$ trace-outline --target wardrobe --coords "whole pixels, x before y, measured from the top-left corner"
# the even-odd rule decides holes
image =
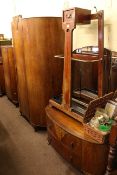
[[[0,96],[3,96],[5,93],[5,82],[4,75],[3,62],[2,54],[1,47],[5,45],[11,45],[12,41],[10,40],[4,39],[4,35],[2,34],[0,34]]]
[[[17,76],[16,67],[15,60],[14,49],[12,45],[5,45],[7,46],[2,46],[2,50],[3,66],[4,70],[5,84],[6,94],[9,100],[13,102],[17,107],[18,103],[17,88]]]
[[[17,72],[18,90],[19,103],[21,115],[23,115],[31,124],[35,129],[39,126],[40,127],[46,127],[46,117],[45,108],[48,103],[50,98],[59,94],[62,92],[61,86],[62,86],[63,61],[57,59],[53,56],[59,53],[63,53],[64,39],[64,33],[61,28],[62,21],[62,17],[40,17],[22,18],[21,16],[13,17],[12,26],[13,44],[15,52]]]

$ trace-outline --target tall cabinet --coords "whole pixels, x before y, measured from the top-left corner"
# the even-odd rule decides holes
[[[3,96],[5,93],[5,82],[4,75],[3,62],[2,54],[1,47],[5,45],[9,45],[7,44],[11,45],[11,40],[4,39],[4,35],[3,34],[0,34],[0,96]],[[1,36],[2,35],[2,38]]]
[[[22,18],[21,16],[13,18],[12,26],[13,36],[13,41],[15,52],[17,69],[18,77],[18,89],[20,108],[21,114],[24,115],[35,128],[38,126],[42,127],[46,126],[46,117],[45,108],[50,98],[57,95],[62,92],[61,91],[62,79],[62,75],[63,61],[61,60],[58,61],[54,56],[55,55],[63,52],[64,38],[64,34],[61,28],[62,20],[60,17],[42,17]]]
[[[12,34],[13,42],[14,52],[16,60],[17,77],[17,85],[18,93],[19,105],[20,113],[29,120],[29,107],[28,102],[27,85],[25,70],[25,66],[24,53],[24,48],[23,44],[24,45],[22,29],[22,17],[20,16],[16,16],[18,17],[14,17],[12,23]]]
[[[6,46],[2,46],[2,50],[3,66],[4,70],[5,84],[6,94],[9,100],[10,99],[17,107],[18,103],[17,88],[17,77],[16,66],[15,62],[14,49],[12,45],[8,45]]]

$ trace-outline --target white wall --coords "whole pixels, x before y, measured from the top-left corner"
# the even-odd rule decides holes
[[[24,17],[41,16],[62,16],[62,10],[64,6],[64,0],[58,0],[60,1],[54,0],[0,0],[1,1],[0,4],[1,5],[0,12],[0,33],[6,34],[5,35],[5,37],[10,38],[12,37],[11,32],[11,25],[12,17],[20,14]]]
[[[2,33],[6,35],[4,36],[10,38],[11,36],[11,24],[12,16],[14,16],[14,9],[13,0],[1,0],[0,3],[0,33]]]
[[[109,49],[117,51],[117,37],[116,33],[117,21],[117,0],[66,0],[67,8],[72,7],[76,7],[87,8],[91,10],[93,14],[96,11],[94,7],[95,5],[97,9],[98,10],[104,10],[104,46]],[[92,23],[94,24],[87,26],[77,26],[76,30],[74,32],[74,40],[73,47],[75,50],[75,48],[84,46],[89,45],[97,45],[97,27],[95,22]]]
[[[57,0],[59,1],[55,0],[14,0],[15,2],[16,9],[16,13],[17,15],[22,14],[23,17],[42,16],[62,16],[62,11],[64,4],[64,0]]]
[[[117,51],[117,37],[116,33],[117,23],[117,0],[40,0],[1,0],[0,21],[0,33],[4,33],[6,37],[10,38],[11,36],[11,24],[12,16],[19,15],[20,13],[23,17],[42,16],[62,16],[62,10],[66,8],[75,7],[87,8],[92,10],[92,12],[95,12],[94,6],[96,6],[98,11],[99,10],[104,10],[105,18],[105,28],[104,26],[105,34],[105,39],[104,43],[105,47],[109,48],[113,50]],[[79,47],[81,47],[85,45],[96,45],[97,43],[97,35],[96,37],[97,32],[95,22],[91,27],[89,26],[85,26],[77,27],[77,28],[74,32],[74,48]]]

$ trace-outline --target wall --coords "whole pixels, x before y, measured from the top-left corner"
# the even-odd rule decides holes
[[[2,0],[0,3],[0,7],[1,5],[0,10],[0,33],[6,34],[5,35],[6,38],[11,38],[11,24],[12,16],[14,16],[14,9],[13,0]]]
[[[23,17],[41,16],[61,16],[62,14],[62,10],[64,3],[64,1],[62,0],[56,1],[58,0],[41,0],[43,1],[35,0],[13,0],[15,1],[16,13],[17,15],[22,14]]]
[[[1,0],[0,19],[0,33],[4,33],[5,35],[5,37],[10,38],[12,37],[11,32],[11,25],[12,17],[21,14],[25,19],[25,17],[40,16],[62,16],[62,10],[64,6],[64,1],[62,0],[57,1],[55,0],[41,0],[43,1],[35,0]]]
[[[117,13],[117,1],[115,0],[77,0],[66,0],[66,4],[65,4],[67,8],[74,7],[88,8],[89,9],[93,12],[91,13],[95,13],[96,9],[93,7],[96,6],[97,10],[104,10],[104,46],[109,49],[117,51],[117,37],[116,33]],[[76,30],[74,32],[74,40],[73,47],[75,50],[75,48],[84,46],[89,45],[97,45],[97,26],[95,22],[93,22],[92,25],[88,26],[77,26]]]
[[[1,5],[2,7],[0,13],[0,20],[1,22],[0,33],[5,33],[6,38],[7,37],[11,37],[11,29],[10,24],[13,16],[21,14],[23,17],[40,16],[62,16],[62,10],[66,8],[75,7],[87,8],[92,10],[92,14],[95,10],[94,6],[96,6],[98,11],[99,10],[104,10],[105,18],[105,24],[104,28],[105,34],[104,46],[108,48],[117,51],[117,37],[116,33],[117,17],[117,1],[115,0],[58,0],[60,1],[54,0],[41,0],[43,1],[35,0],[2,0]],[[77,27],[74,31],[74,43],[73,45],[74,49],[78,47],[81,47],[87,45],[97,45],[97,36],[96,23],[94,23],[90,26],[85,26]]]

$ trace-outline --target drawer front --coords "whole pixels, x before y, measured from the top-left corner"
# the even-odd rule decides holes
[[[63,145],[62,145],[60,141],[55,138],[53,132],[52,134],[50,130],[48,130],[48,139],[50,143],[61,156],[65,159],[70,162],[71,161],[71,157],[70,150]]]
[[[82,160],[82,140],[78,138],[77,138],[66,131],[64,130],[59,126],[55,123],[49,119],[47,120],[48,132],[48,139],[49,141],[55,148],[67,161],[71,162],[74,166],[80,168],[81,170]]]
[[[50,130],[48,130],[48,139],[50,143],[55,149],[63,158],[69,162],[75,167],[82,170],[82,164],[81,157],[78,156],[78,154],[74,153],[70,148],[65,145],[60,141],[55,138],[53,132],[52,134]]]
[[[82,149],[82,143],[81,139],[77,138],[74,136],[68,133],[66,133],[62,139],[62,143],[68,146],[69,148],[70,149],[74,152],[78,153],[76,154],[80,153],[81,155]]]
[[[48,117],[47,120],[47,126],[48,130],[49,130],[53,133],[56,138],[56,139],[61,141],[66,133],[64,130],[55,123],[53,123]]]
[[[55,123],[54,123],[49,119],[47,119],[47,125],[49,130],[53,133],[56,138],[57,139],[61,141],[62,143],[63,144],[67,146],[67,148],[68,146],[70,150],[75,152],[78,153],[80,152],[81,154],[82,150],[82,140],[79,138],[74,136],[63,129]]]

